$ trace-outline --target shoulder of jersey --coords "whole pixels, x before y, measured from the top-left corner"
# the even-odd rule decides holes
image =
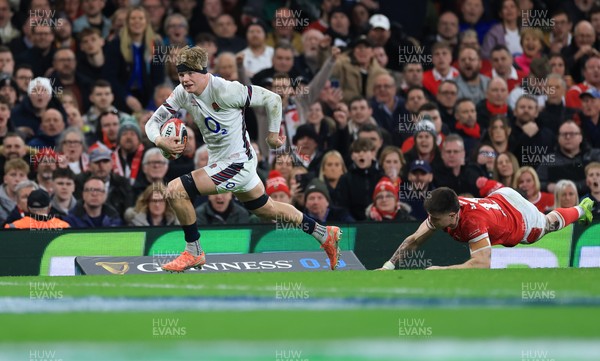
[[[212,79],[212,84],[211,84],[214,90],[221,95],[225,95],[231,91],[232,89],[237,88],[243,85],[237,81],[231,81],[218,77],[213,76]],[[221,94],[223,92],[226,94]]]
[[[220,100],[227,100],[236,99],[236,97],[242,89],[245,86],[240,83],[236,81],[230,81],[217,77],[213,77],[213,81],[212,85],[213,87],[213,91],[212,98],[220,104]]]
[[[171,94],[167,99],[167,100],[174,99],[185,99],[188,93],[186,92],[181,84],[177,85]]]

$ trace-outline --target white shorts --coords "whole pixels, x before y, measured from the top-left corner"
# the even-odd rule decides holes
[[[257,164],[257,158],[255,155],[252,159],[244,162],[226,161],[219,161],[210,164],[204,167],[203,168],[212,180],[216,187],[218,193],[224,193],[229,192],[238,193],[250,191],[260,183],[261,181],[256,172]]]
[[[546,216],[538,210],[537,207],[530,202],[513,189],[509,187],[504,187],[490,194],[500,194],[521,214],[525,224],[525,231],[524,238],[519,242],[523,244],[527,244],[535,242],[544,236],[546,227]],[[533,234],[534,239],[527,240]],[[539,233],[539,237],[535,235]]]

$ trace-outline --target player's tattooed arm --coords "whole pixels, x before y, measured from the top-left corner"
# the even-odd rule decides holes
[[[154,143],[156,143],[156,138],[160,137],[160,128],[166,121],[172,117],[172,116],[166,108],[162,104],[153,114],[148,121],[145,126],[146,133],[148,137],[148,139]]]
[[[173,117],[177,110],[181,108],[180,100],[182,91],[183,93],[184,91],[181,86],[177,86],[174,90],[162,105],[160,105],[147,122],[145,126],[146,133],[149,140],[158,146],[157,137],[160,142],[160,127],[167,121]]]
[[[419,227],[416,232],[406,238],[399,247],[393,255],[379,270],[393,270],[397,264],[403,260],[407,253],[416,249],[428,239],[435,231],[435,229],[433,229],[429,226],[427,221],[423,221]]]

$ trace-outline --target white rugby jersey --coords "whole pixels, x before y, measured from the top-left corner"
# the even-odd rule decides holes
[[[224,161],[235,161],[242,162],[256,157],[254,150],[250,143],[250,138],[246,129],[244,118],[244,108],[249,107],[252,97],[252,86],[246,86],[236,81],[232,82],[209,74],[210,78],[207,86],[199,97],[185,91],[182,85],[178,85],[164,103],[154,114],[150,120],[158,122],[159,126],[174,116],[179,109],[183,108],[190,114],[198,127],[208,148],[209,162]],[[158,134],[154,135],[148,134],[149,139],[153,142]]]

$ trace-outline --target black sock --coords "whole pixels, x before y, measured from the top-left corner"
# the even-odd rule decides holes
[[[316,221],[310,217],[309,217],[305,214],[303,214],[303,217],[301,225],[304,232],[312,235],[316,226]]]
[[[197,241],[200,237],[200,232],[199,234],[197,223],[194,223],[190,225],[183,225],[181,226],[184,232],[185,237],[185,241],[189,243]]]

